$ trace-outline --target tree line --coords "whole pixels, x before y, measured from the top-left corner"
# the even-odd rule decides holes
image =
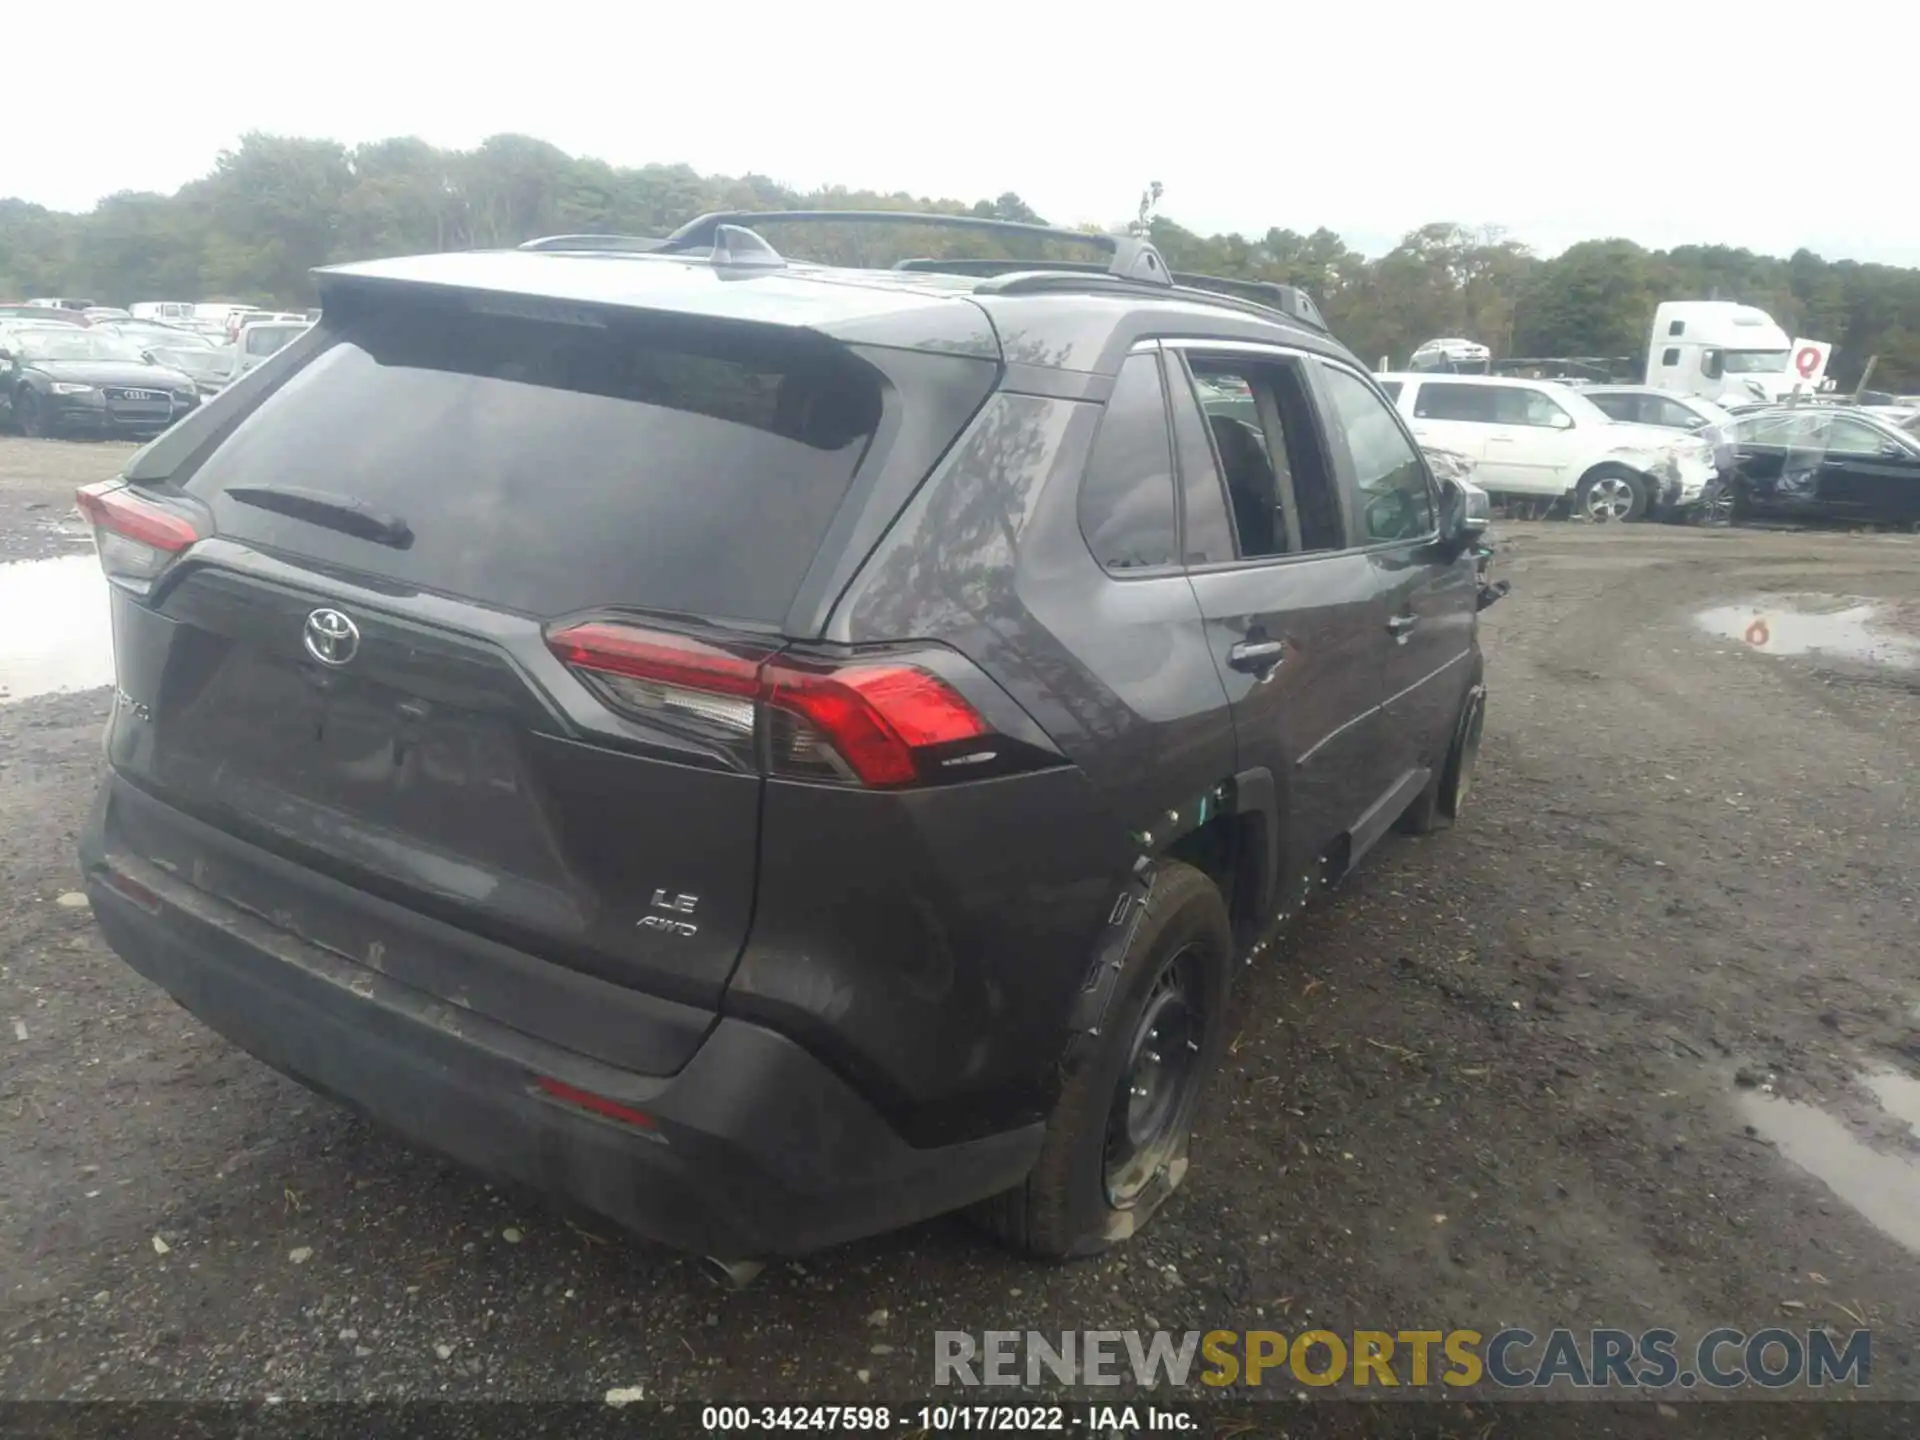
[[[699,212],[719,209],[884,208],[1040,220],[1017,194],[973,202],[831,188],[801,193],[762,176],[703,176],[685,166],[616,167],[523,135],[497,135],[470,151],[444,150],[410,137],[354,145],[250,133],[205,176],[170,194],[120,192],[84,214],[57,212],[17,199],[0,199],[0,297],[82,294],[108,304],[147,299],[231,300],[298,308],[314,302],[311,268],[338,261],[407,253],[510,245],[541,234],[582,232],[660,235]],[[1803,249],[1784,259],[1713,244],[1652,251],[1624,239],[1592,239],[1546,259],[1498,230],[1435,222],[1410,232],[1388,253],[1369,260],[1327,228],[1202,236],[1160,213],[1156,183],[1125,227],[1148,233],[1175,269],[1300,285],[1314,295],[1335,333],[1366,361],[1404,363],[1416,345],[1434,336],[1463,336],[1488,344],[1498,356],[1643,356],[1654,307],[1664,299],[1736,299],[1768,310],[1791,334],[1836,342],[1829,373],[1848,386],[1876,354],[1875,388],[1920,389],[1920,270],[1823,258]],[[964,232],[783,227],[777,242],[785,252],[840,263],[888,264],[902,256],[1004,255],[998,241]]]

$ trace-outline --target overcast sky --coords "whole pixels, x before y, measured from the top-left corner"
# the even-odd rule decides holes
[[[463,149],[498,131],[520,131],[620,165],[682,161],[705,173],[759,172],[799,188],[823,183],[974,199],[1013,189],[1054,222],[1121,221],[1150,179],[1164,182],[1163,213],[1199,231],[1331,228],[1371,254],[1427,220],[1499,225],[1548,254],[1578,239],[1621,234],[1651,246],[1716,241],[1784,255],[1803,244],[1825,255],[1920,265],[1911,103],[1920,10],[1906,0],[1858,0],[1843,9],[1787,0],[1755,7],[1698,1],[1280,5],[1008,4],[861,5],[727,0],[443,6],[339,0],[300,9],[209,0],[178,7],[91,0],[83,27],[61,6],[14,6],[6,18],[9,140],[0,150],[0,193],[76,210],[120,189],[170,190],[202,173],[248,129],[353,142],[404,134]]]

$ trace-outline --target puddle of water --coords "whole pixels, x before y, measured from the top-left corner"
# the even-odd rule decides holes
[[[1819,1180],[1878,1229],[1910,1250],[1920,1253],[1920,1165],[1901,1155],[1877,1150],[1864,1143],[1847,1123],[1812,1105],[1781,1099],[1745,1090],[1735,1098],[1744,1116],[1763,1137],[1774,1142],[1783,1156]],[[1914,1124],[1920,1101],[1920,1084],[1902,1075],[1883,1074],[1864,1078],[1891,1113]]]
[[[114,678],[107,588],[97,559],[91,553],[48,560],[0,564],[0,615],[14,622],[0,627],[0,704],[17,703],[44,694],[88,689],[111,684]]]
[[[1920,639],[1886,627],[1881,621],[1882,608],[1874,602],[1850,598],[1812,595],[1781,595],[1750,603],[1715,608],[1698,613],[1695,621],[1705,630],[1763,652],[1781,655],[1821,654],[1902,668],[1920,667]]]
[[[1916,1136],[1920,1138],[1920,1081],[1898,1071],[1884,1071],[1863,1077],[1864,1084],[1873,1092],[1886,1112],[1912,1127]]]

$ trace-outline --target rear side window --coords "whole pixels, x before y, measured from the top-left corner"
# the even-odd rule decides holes
[[[1637,421],[1639,417],[1639,397],[1628,394],[1610,393],[1606,394],[1592,394],[1588,396],[1592,403],[1610,418],[1616,421],[1629,422]]]
[[[1467,385],[1443,382],[1422,382],[1416,397],[1414,413],[1416,418],[1494,423],[1495,419],[1494,404],[1496,387]]]
[[[1098,429],[1078,496],[1081,528],[1095,557],[1109,570],[1124,571],[1174,565],[1178,557],[1172,457],[1165,395],[1157,353],[1132,354],[1120,372]]]
[[[755,329],[612,318],[600,326],[392,304],[352,323],[250,413],[184,480],[186,490],[210,503],[222,535],[541,618],[609,604],[775,623],[785,615],[864,454],[882,408],[877,374],[838,346]],[[413,538],[401,549],[229,496],[230,487],[302,490],[401,519]]]
[[[1382,393],[1391,401],[1398,402],[1402,387],[1402,382],[1395,380],[1386,380],[1377,382]]]

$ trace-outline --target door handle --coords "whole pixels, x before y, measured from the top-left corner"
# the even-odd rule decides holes
[[[1407,614],[1392,616],[1387,622],[1387,628],[1389,632],[1398,637],[1403,637],[1417,627],[1419,621],[1417,615]]]
[[[1284,641],[1278,640],[1241,641],[1232,646],[1228,653],[1228,662],[1231,668],[1242,672],[1260,674],[1273,668],[1284,660]]]

